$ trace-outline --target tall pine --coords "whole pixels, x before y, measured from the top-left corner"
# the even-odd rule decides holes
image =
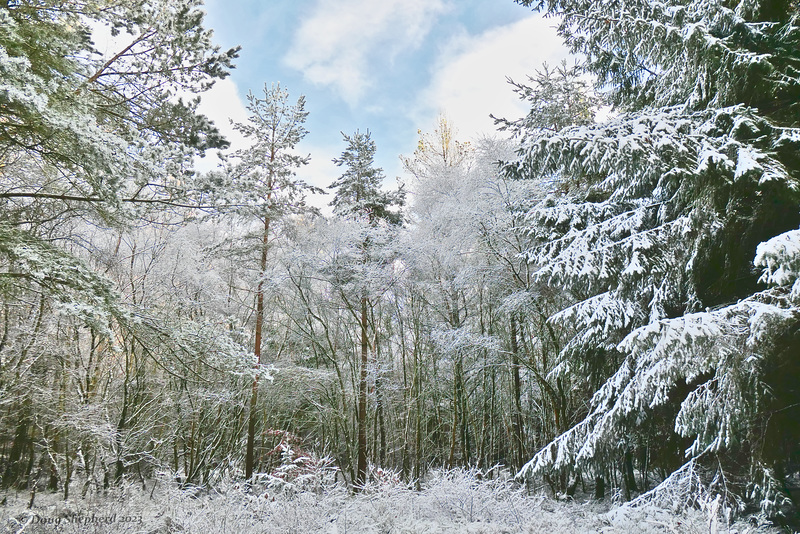
[[[297,178],[296,172],[309,163],[310,157],[296,153],[297,146],[307,134],[305,123],[308,113],[305,109],[305,97],[301,95],[294,104],[290,103],[288,90],[277,84],[265,85],[261,99],[251,92],[247,97],[250,116],[247,123],[234,123],[234,128],[253,143],[249,148],[237,151],[234,155],[239,163],[231,167],[226,174],[211,177],[221,181],[215,185],[221,203],[235,205],[234,212],[248,219],[258,221],[258,277],[255,290],[255,323],[253,331],[253,353],[258,366],[263,364],[262,352],[265,339],[267,305],[266,298],[266,285],[268,258],[276,225],[285,215],[307,211],[305,194],[322,191]],[[256,467],[255,449],[259,382],[257,373],[253,382],[249,408],[245,463],[245,478],[250,480]]]
[[[402,189],[390,192],[381,190],[384,174],[382,169],[374,166],[376,146],[368,129],[365,133],[357,131],[351,136],[341,133],[347,145],[340,158],[332,160],[336,165],[344,168],[343,174],[328,187],[336,190],[334,198],[330,204],[333,208],[335,214],[346,217],[351,216],[366,217],[372,225],[382,221],[393,224],[399,224],[402,219],[400,212],[392,209],[404,205],[404,193]]]
[[[742,505],[749,504],[779,518],[791,518],[800,498],[792,484],[800,474],[800,391],[795,384],[800,376],[800,302],[797,291],[800,202],[800,19],[797,2],[747,0],[739,2],[708,0],[664,1],[517,0],[547,14],[560,17],[559,32],[574,52],[586,56],[586,67],[618,111],[607,122],[566,127],[556,132],[532,131],[523,136],[517,159],[504,166],[507,176],[555,182],[550,195],[527,212],[527,229],[535,244],[525,255],[537,268],[536,279],[574,295],[575,304],[550,318],[551,325],[567,324],[579,330],[562,352],[555,374],[583,376],[594,389],[586,418],[540,450],[520,473],[526,476],[585,475],[599,481],[619,480],[628,496],[686,465],[724,482]]]
[[[402,213],[397,209],[404,204],[405,194],[402,188],[392,192],[382,191],[383,169],[374,166],[375,144],[368,129],[364,134],[357,130],[352,136],[342,134],[347,146],[340,158],[333,160],[336,165],[344,168],[344,173],[329,187],[336,190],[332,204],[334,213],[342,217],[357,220],[365,225],[359,245],[360,254],[349,267],[345,276],[358,292],[359,306],[357,312],[360,336],[359,352],[360,356],[356,421],[357,431],[357,463],[355,485],[356,489],[362,488],[367,480],[367,372],[369,354],[369,312],[372,305],[371,296],[370,263],[381,263],[380,254],[375,254],[374,249],[387,242],[385,228],[402,224]]]

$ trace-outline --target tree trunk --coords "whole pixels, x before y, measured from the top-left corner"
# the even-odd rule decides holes
[[[467,399],[465,380],[463,368],[463,356],[460,355],[458,360],[459,366],[459,407],[461,416],[460,421],[460,436],[462,455],[462,465],[467,466],[471,464],[471,439],[469,429],[469,425]]]
[[[263,277],[266,269],[270,220],[267,216],[264,221],[264,230],[260,263],[260,278],[257,286],[256,303],[256,318],[254,348],[257,366],[260,367],[262,360],[261,351],[264,317],[264,282]],[[254,468],[254,452],[256,417],[258,389],[258,375],[253,380],[249,411],[245,466],[245,478],[250,481]]]
[[[448,459],[448,467],[452,470],[455,466],[455,459],[457,444],[457,430],[459,425],[458,411],[459,409],[458,394],[459,389],[458,384],[459,371],[457,363],[454,363],[454,373],[452,399],[451,405],[452,407],[452,415],[450,443],[450,449]]]
[[[622,474],[624,486],[625,497],[627,501],[631,501],[632,493],[638,490],[635,479],[635,476],[633,466],[633,457],[630,448],[626,448],[624,452],[622,466]]]
[[[368,323],[367,308],[367,299],[364,295],[361,299],[361,360],[358,399],[357,428],[357,471],[355,485],[356,490],[362,488],[366,482],[367,476],[367,441],[366,436],[367,414],[367,380],[368,346],[367,327]]]
[[[595,476],[595,483],[594,498],[597,500],[603,500],[605,493],[605,479],[601,476]]]
[[[461,420],[459,415],[464,416],[459,413],[462,407],[461,399],[462,383],[462,371],[463,367],[461,351],[457,349],[457,353],[454,355],[453,370],[452,414],[452,419],[450,449],[448,461],[448,466],[454,469],[456,460],[456,451],[459,437],[461,437],[462,452],[463,454],[464,437],[463,432],[459,433],[459,429]],[[461,326],[461,322],[459,308],[459,294],[454,290],[450,296],[450,324],[451,328],[456,329]]]
[[[375,387],[376,397],[376,417],[378,428],[378,445],[377,443],[378,451],[377,458],[379,467],[380,466],[385,468],[387,451],[387,441],[385,417],[383,401],[383,394],[380,376],[379,373],[376,377]]]
[[[423,458],[422,441],[422,435],[423,407],[421,387],[421,378],[422,366],[420,360],[421,356],[418,347],[417,337],[415,337],[414,355],[414,373],[412,385],[413,391],[412,395],[415,405],[415,419],[414,423],[415,427],[414,446],[414,471],[413,475],[415,482],[415,487],[417,491],[421,491],[422,463]]]
[[[512,415],[512,429],[515,455],[512,466],[515,471],[521,468],[525,461],[524,439],[522,417],[520,368],[518,338],[517,340],[517,322],[513,313],[510,319],[511,350],[512,364],[511,368],[512,376],[512,392],[514,405]]]

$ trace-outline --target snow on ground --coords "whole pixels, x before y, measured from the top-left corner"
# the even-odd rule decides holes
[[[183,491],[165,481],[144,489],[139,485],[64,501],[53,494],[36,494],[33,509],[28,509],[29,493],[9,494],[0,509],[3,533],[140,533],[145,534],[178,533],[301,533],[482,534],[675,533],[744,534],[778,532],[767,527],[743,523],[731,525],[698,510],[688,510],[678,513],[649,505],[637,508],[588,502],[560,502],[538,495],[531,495],[508,480],[479,480],[473,471],[452,471],[433,475],[419,492],[397,482],[371,486],[358,495],[352,495],[341,485],[328,486],[324,491],[290,491],[285,488],[276,494],[261,490],[248,492],[234,484],[223,484],[224,488],[213,490],[196,489]]]

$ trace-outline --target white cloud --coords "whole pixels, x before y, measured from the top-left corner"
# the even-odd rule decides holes
[[[307,183],[325,190],[336,178],[342,174],[342,169],[338,167],[333,163],[331,158],[324,157],[329,154],[335,154],[337,150],[342,150],[338,147],[322,146],[304,146],[305,150],[311,154],[311,159],[308,165],[303,167],[297,171],[297,177],[303,180]],[[317,208],[324,214],[328,215],[332,213],[332,209],[328,205],[332,198],[331,194],[325,195],[321,195],[315,194],[307,196],[306,200],[308,204]]]
[[[238,123],[246,123],[249,115],[245,105],[239,96],[236,84],[229,77],[222,80],[218,80],[210,90],[202,94],[198,111],[211,119],[219,130],[230,143],[233,150],[247,147],[251,143],[232,127],[231,120]],[[202,171],[207,171],[216,167],[220,162],[213,150],[209,151],[204,158],[196,160],[196,167]]]
[[[445,113],[458,131],[460,138],[465,139],[495,132],[495,126],[489,114],[512,119],[523,115],[527,111],[507,82],[507,76],[521,83],[545,62],[553,66],[569,55],[557,34],[554,20],[533,15],[513,24],[493,28],[477,36],[461,35],[455,38],[443,49],[435,64],[431,83],[420,95],[415,115],[418,122],[426,131],[434,129],[437,114]]]
[[[316,84],[332,86],[346,102],[354,106],[372,84],[370,73],[394,59],[401,51],[417,49],[428,34],[438,15],[446,10],[445,0],[318,0],[311,16],[305,19],[296,33],[290,49],[285,59],[286,64],[302,72],[307,80]]]

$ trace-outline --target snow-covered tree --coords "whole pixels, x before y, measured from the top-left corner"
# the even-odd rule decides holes
[[[520,143],[525,143],[528,136],[539,136],[557,132],[566,127],[570,126],[591,124],[601,104],[601,99],[592,92],[586,75],[578,64],[569,67],[564,60],[559,66],[552,68],[546,64],[533,76],[528,76],[528,83],[519,83],[509,79],[515,93],[531,107],[526,116],[515,120],[493,117],[500,131],[509,131]]]
[[[429,313],[428,326],[437,358],[447,363],[447,377],[445,395],[449,397],[447,464],[451,467],[468,464],[474,456],[474,436],[468,425],[469,398],[467,392],[465,360],[483,344],[489,344],[482,334],[470,328],[474,310],[473,303],[481,287],[476,287],[475,240],[477,227],[473,223],[479,205],[480,186],[476,175],[470,172],[473,162],[471,145],[457,140],[457,131],[449,120],[441,115],[433,132],[419,132],[418,146],[412,157],[402,158],[406,171],[412,175],[413,202],[411,212],[413,225],[404,259],[414,284],[424,292]]]
[[[384,191],[382,187],[385,176],[382,169],[374,167],[374,160],[376,145],[368,129],[364,134],[358,130],[351,136],[341,133],[347,145],[340,158],[332,160],[336,165],[344,168],[344,173],[328,187],[336,191],[334,198],[330,204],[334,209],[335,214],[345,217],[353,216],[366,217],[372,224],[381,221],[392,224],[398,224],[402,221],[401,212],[392,210],[401,207],[404,203],[404,192],[402,188],[394,191]]]
[[[225,78],[238,49],[222,52],[211,42],[211,32],[202,26],[203,16],[199,1],[154,0],[146,2],[100,2],[89,0],[67,3],[54,1],[36,2],[23,1],[9,2],[0,11],[0,60],[3,134],[0,144],[4,171],[0,198],[8,210],[29,209],[31,203],[43,206],[66,204],[85,211],[99,211],[108,218],[123,201],[129,205],[183,201],[191,156],[209,148],[227,146],[215,127],[196,111],[199,99],[184,101],[179,95],[200,92],[210,87],[216,79]],[[92,39],[108,39],[111,52],[97,51]],[[24,180],[35,174],[40,180]],[[12,172],[22,167],[26,172]]]
[[[569,185],[528,211],[528,233],[536,243],[526,253],[538,280],[573,293],[579,301],[551,318],[552,323],[578,326],[578,333],[563,350],[556,373],[585,375],[597,387],[586,418],[535,455],[521,473],[531,475],[560,471],[591,473],[602,479],[618,468],[627,492],[638,489],[632,461],[638,455],[643,487],[656,464],[664,475],[688,459],[713,464],[739,494],[772,514],[785,513],[793,498],[788,482],[800,472],[797,456],[797,431],[784,417],[798,417],[797,392],[776,369],[794,372],[800,312],[789,288],[795,248],[790,244],[800,221],[800,129],[798,61],[800,18],[795,2],[719,1],[604,3],[554,0],[520,2],[561,18],[559,31],[573,51],[585,55],[588,68],[620,113],[604,123],[571,126],[554,133],[530,132],[505,170],[509,177],[553,180]],[[760,286],[753,259],[765,270]]]
[[[203,27],[203,15],[199,1],[154,0],[146,2],[31,2],[23,0],[5,3],[0,10],[0,200],[5,215],[3,223],[30,234],[32,240],[44,235],[48,239],[65,238],[70,229],[57,230],[67,221],[86,218],[103,223],[124,222],[130,213],[120,206],[178,204],[186,202],[191,157],[210,147],[226,146],[213,125],[196,111],[198,101],[183,102],[177,93],[202,91],[227,74],[238,49],[222,52],[211,42],[211,32]],[[110,49],[116,51],[105,55],[96,49],[92,39],[102,38],[108,32]],[[86,293],[93,293],[93,287],[86,285]]]
[[[4,216],[0,228],[0,291],[3,331],[0,347],[0,395],[3,405],[3,486],[36,484],[44,472],[51,488],[60,487],[67,498],[73,474],[81,472],[87,487],[110,470],[121,476],[134,463],[146,473],[165,457],[155,443],[164,443],[154,408],[162,399],[163,378],[171,373],[221,376],[246,361],[240,347],[223,331],[186,316],[171,316],[156,305],[144,306],[137,250],[128,259],[130,293],[114,283],[113,261],[97,266],[122,248],[111,246],[109,251],[90,239],[87,224],[123,228],[146,208],[193,206],[191,162],[195,155],[227,144],[210,122],[196,112],[198,99],[182,100],[181,95],[201,92],[226,75],[238,51],[221,52],[212,42],[199,1],[179,2],[172,0],[101,2],[92,0],[69,2],[20,0],[0,3],[0,204]]]
[[[381,189],[383,170],[374,166],[375,144],[368,130],[364,134],[357,130],[353,136],[342,134],[347,146],[340,158],[333,160],[336,165],[344,167],[344,173],[329,187],[337,191],[331,204],[335,213],[360,225],[362,229],[355,245],[357,252],[349,258],[347,253],[339,256],[343,260],[333,274],[344,301],[348,303],[345,288],[355,289],[359,304],[358,314],[350,303],[346,304],[357,317],[360,331],[360,358],[357,417],[357,464],[355,486],[363,487],[367,480],[367,371],[369,351],[369,311],[373,304],[369,301],[379,296],[379,291],[375,291],[376,279],[382,278],[379,273],[389,261],[382,249],[388,245],[390,228],[402,224],[402,213],[396,210],[404,205],[405,194],[402,188],[388,193]]]
[[[310,156],[297,154],[297,146],[308,133],[304,126],[308,113],[305,109],[305,97],[301,95],[293,105],[290,101],[288,91],[277,84],[263,87],[263,98],[249,92],[247,106],[250,116],[245,124],[235,123],[233,127],[253,143],[250,147],[236,151],[233,155],[235,163],[223,172],[211,173],[207,179],[216,203],[224,213],[230,211],[245,220],[246,224],[255,219],[259,223],[255,233],[259,260],[254,292],[255,296],[255,324],[253,330],[253,350],[258,365],[262,365],[262,353],[265,335],[266,299],[265,290],[269,252],[278,223],[287,215],[309,211],[304,202],[306,194],[321,191],[297,177],[297,171],[310,162]],[[258,379],[253,382],[246,450],[245,475],[249,480],[253,474],[258,390]]]

